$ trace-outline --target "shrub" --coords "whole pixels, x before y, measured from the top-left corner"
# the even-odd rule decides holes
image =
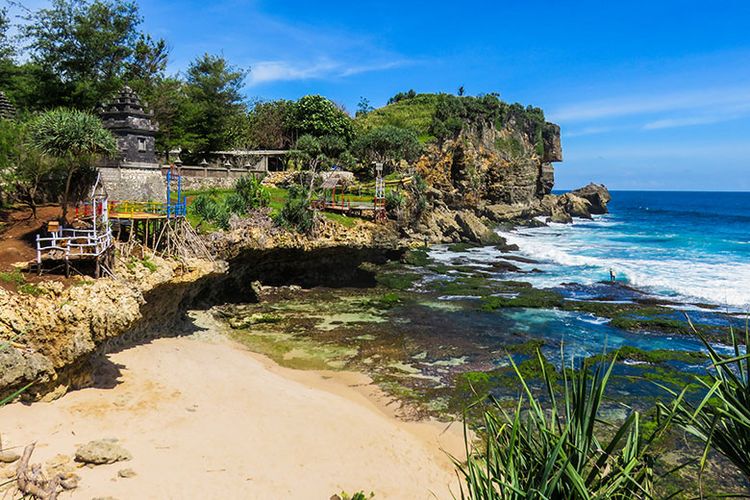
[[[388,213],[394,214],[404,206],[405,200],[403,195],[401,192],[394,190],[388,190],[385,195],[385,203],[386,209]]]
[[[309,206],[307,191],[300,186],[296,185],[290,188],[288,198],[277,217],[276,220],[279,225],[288,229],[292,229],[302,233],[308,233],[312,230],[314,222],[314,216],[312,211]]]
[[[18,286],[25,284],[25,278],[19,269],[13,269],[12,271],[4,272],[0,272],[0,281],[10,284],[14,284]]]
[[[213,217],[215,208],[215,202],[210,194],[204,193],[197,196],[192,202],[190,206],[191,212],[199,216],[205,220],[209,220]]]
[[[198,216],[203,220],[214,224],[220,228],[225,229],[229,228],[229,220],[231,213],[229,208],[230,204],[236,206],[242,202],[237,200],[234,193],[227,198],[234,198],[236,199],[232,200],[226,199],[222,201],[213,197],[208,193],[204,193],[199,195],[195,198],[190,206],[191,213]]]
[[[243,214],[252,209],[268,206],[270,202],[270,194],[267,188],[263,186],[258,178],[252,175],[240,177],[235,184],[235,189],[239,199],[231,204],[232,212],[234,213]]]

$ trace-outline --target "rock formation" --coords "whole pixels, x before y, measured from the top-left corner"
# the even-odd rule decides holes
[[[605,186],[602,184],[591,183],[584,187],[573,191],[572,194],[585,199],[589,202],[590,206],[589,209],[591,214],[603,214],[608,212],[607,205],[611,199],[611,195]]]
[[[591,218],[592,214],[606,213],[606,206],[611,197],[604,186],[593,184],[572,192],[561,195],[551,194],[554,183],[554,162],[563,161],[559,126],[546,122],[540,123],[537,113],[521,110],[498,126],[496,122],[464,124],[456,139],[446,140],[438,145],[430,145],[417,164],[417,170],[429,186],[430,209],[422,215],[415,230],[423,237],[434,242],[472,241],[482,243],[493,243],[491,227],[498,222],[518,221],[538,216],[547,216],[549,222],[570,223],[574,217]]]
[[[195,261],[186,272],[179,263],[159,260],[160,264],[154,272],[141,265],[119,268],[118,273],[125,279],[113,280],[81,281],[78,285],[65,288],[62,283],[54,281],[39,283],[39,297],[0,290],[0,377],[0,397],[7,395],[33,381],[34,385],[24,391],[23,398],[38,399],[44,396],[50,399],[61,396],[71,387],[87,386],[90,382],[90,370],[80,370],[81,365],[89,362],[97,351],[109,344],[125,341],[122,337],[125,332],[135,337],[148,330],[155,331],[158,325],[164,326],[177,319],[182,311],[181,304],[201,289],[196,282],[217,270],[209,262]]]

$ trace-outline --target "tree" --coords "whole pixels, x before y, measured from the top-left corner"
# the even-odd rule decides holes
[[[9,35],[10,21],[8,17],[7,9],[3,8],[0,8],[0,60],[10,60],[15,54],[15,47],[11,40]]]
[[[303,135],[296,142],[294,148],[290,153],[290,160],[307,170],[310,177],[309,186],[306,191],[308,202],[312,194],[314,183],[319,167],[325,162],[329,160],[324,151],[320,141],[316,138],[310,135]]]
[[[53,0],[50,7],[37,10],[26,17],[26,22],[21,28],[21,34],[28,42],[31,58],[37,69],[45,73],[45,80],[57,81],[57,85],[48,85],[43,90],[48,93],[45,99],[56,105],[64,104],[81,109],[92,109],[121,87],[125,81],[137,78],[149,79],[164,72],[167,59],[167,46],[163,40],[155,41],[138,30],[142,20],[136,3],[120,0]]]
[[[410,89],[409,91],[405,92],[400,92],[396,94],[388,100],[387,104],[393,104],[403,100],[414,98],[417,94],[414,89]]]
[[[33,219],[37,219],[37,206],[40,201],[57,195],[64,180],[62,177],[64,173],[60,167],[59,162],[42,154],[37,150],[26,143],[26,128],[24,124],[13,120],[0,120],[0,184],[5,190],[3,198],[25,204],[31,209]]]
[[[369,99],[361,96],[357,106],[357,110],[355,114],[356,117],[364,116],[368,114],[374,110],[374,109],[369,100]]]
[[[340,136],[348,143],[353,139],[354,131],[351,118],[331,101],[319,95],[309,95],[303,97],[295,103],[291,117],[291,127],[298,136],[310,135],[314,137],[320,137],[328,135]]]
[[[28,125],[28,142],[40,152],[53,158],[58,159],[65,170],[66,178],[62,201],[62,220],[66,221],[71,184],[74,174],[83,169],[90,166],[99,155],[114,155],[117,151],[117,142],[110,132],[103,127],[101,122],[96,116],[82,111],[59,108],[35,116]]]
[[[275,100],[266,102],[256,102],[249,115],[250,127],[249,135],[250,143],[255,147],[263,149],[287,149],[292,143],[292,132],[289,126],[292,121],[291,115],[293,111],[294,102],[287,100]]]
[[[380,162],[391,166],[397,164],[400,160],[415,161],[421,152],[421,145],[416,135],[413,131],[390,125],[385,125],[370,130],[357,138],[354,144],[354,150],[358,155],[360,159],[368,163],[373,161]]]
[[[156,137],[156,150],[166,152],[190,141],[186,138],[185,123],[183,119],[187,105],[186,85],[181,79],[174,77],[165,77],[156,80],[150,84],[140,80],[132,83],[131,86],[148,106],[148,109],[154,113],[154,119],[159,125],[159,130]]]
[[[238,139],[238,120],[243,119],[246,113],[246,106],[241,92],[247,72],[230,65],[224,57],[205,54],[191,63],[187,71],[186,90],[187,100],[184,111],[184,129],[191,142],[185,146],[192,151],[193,156],[231,147]]]

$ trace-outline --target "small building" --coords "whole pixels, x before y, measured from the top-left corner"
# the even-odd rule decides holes
[[[105,128],[109,129],[117,139],[121,157],[113,159],[126,164],[136,164],[147,167],[158,168],[155,147],[155,137],[158,130],[158,124],[153,121],[153,112],[146,110],[135,92],[129,86],[124,86],[120,92],[109,102],[100,107],[99,113]]]

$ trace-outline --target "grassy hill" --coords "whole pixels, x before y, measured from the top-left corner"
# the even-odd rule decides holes
[[[440,94],[418,94],[417,96],[384,106],[356,119],[356,123],[364,129],[368,129],[385,125],[391,125],[412,130],[417,134],[421,142],[426,142],[433,138],[429,135],[429,128],[439,100]]]

